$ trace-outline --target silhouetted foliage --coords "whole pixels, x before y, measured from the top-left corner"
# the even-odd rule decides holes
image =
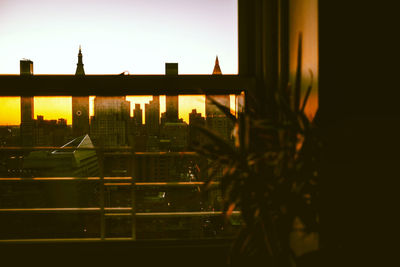
[[[305,115],[304,111],[311,89],[310,85],[300,106],[301,90],[301,68],[299,66],[294,89],[290,85],[284,90],[277,90],[271,93],[270,105],[268,109],[263,108],[263,103],[257,102],[257,96],[252,92],[247,92],[246,96],[249,104],[246,108],[246,112],[239,114],[237,118],[231,114],[229,109],[212,100],[214,105],[218,106],[234,124],[234,145],[204,127],[200,129],[212,142],[194,149],[210,161],[209,172],[210,174],[206,189],[215,178],[218,172],[222,167],[223,175],[219,179],[224,201],[224,213],[229,217],[233,210],[240,209],[242,218],[242,229],[233,246],[230,261],[233,266],[255,266],[256,262],[268,266],[290,266],[290,257],[295,258],[290,248],[289,241],[295,218],[299,217],[305,227],[304,232],[318,232],[318,214],[316,205],[318,198],[318,164],[320,145],[317,128]],[[301,64],[301,54],[298,58],[298,64]],[[298,45],[301,47],[301,37]]]

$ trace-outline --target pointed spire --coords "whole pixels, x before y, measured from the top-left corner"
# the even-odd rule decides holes
[[[78,61],[75,75],[79,75],[84,76],[85,74],[83,60],[82,61],[81,45],[79,45]]]
[[[214,69],[212,74],[215,75],[222,75],[222,74],[219,64],[218,56],[216,56],[215,64]]]

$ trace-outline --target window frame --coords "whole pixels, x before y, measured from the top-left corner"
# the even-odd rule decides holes
[[[282,16],[282,12],[287,12],[288,1],[270,0],[266,1],[258,0],[254,1],[238,0],[238,43],[239,73],[235,75],[178,75],[174,76],[162,75],[88,75],[81,77],[73,75],[34,75],[30,76],[10,75],[0,75],[0,96],[85,96],[94,95],[105,96],[128,95],[175,95],[234,94],[238,95],[244,91],[247,107],[247,93],[252,92],[259,95],[264,95],[268,91],[278,87],[278,78],[267,80],[272,77],[280,77],[280,84],[285,84],[283,80],[287,75],[287,54],[286,47],[280,48],[278,38],[286,45],[287,17]],[[284,31],[278,35],[278,28]],[[105,178],[100,175],[100,179]]]

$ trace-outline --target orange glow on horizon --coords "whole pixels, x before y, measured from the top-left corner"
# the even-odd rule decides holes
[[[34,118],[36,119],[38,115],[43,115],[45,120],[56,120],[61,118],[66,119],[68,125],[72,125],[72,101],[71,97],[34,97]],[[0,125],[20,125],[20,97],[0,97]],[[201,95],[195,96],[192,95],[188,96],[179,96],[179,115],[185,122],[189,123],[189,114],[194,109],[204,117],[205,115],[205,96]],[[145,104],[152,100],[152,96],[127,96],[126,98],[131,104],[131,118],[133,115],[133,111],[135,104],[139,104],[143,112],[143,123],[145,123]],[[313,119],[318,108],[318,93],[312,92],[309,97],[307,104],[305,108],[305,112],[309,119]],[[94,96],[90,96],[89,100],[90,116],[94,116]],[[160,96],[160,116],[165,110],[165,96]],[[235,96],[231,94],[230,99],[231,113],[235,112]]]
[[[66,119],[68,126],[72,124],[72,97],[34,97],[34,118],[36,120],[38,115],[44,116],[44,120],[57,120],[61,118]],[[20,97],[0,97],[0,125],[20,125]],[[205,95],[179,95],[179,116],[187,123],[189,123],[189,114],[194,109],[204,117],[205,115]],[[126,96],[126,100],[130,101],[131,105],[130,110],[130,115],[132,118],[135,104],[140,104],[143,114],[143,121],[145,124],[145,104],[152,100],[152,96]],[[95,96],[89,96],[89,115],[94,117],[94,102]],[[165,95],[160,95],[160,116],[165,110]],[[235,109],[235,96],[231,94],[230,99],[231,112],[234,113]]]

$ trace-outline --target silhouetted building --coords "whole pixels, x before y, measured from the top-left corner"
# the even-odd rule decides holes
[[[222,137],[228,140],[231,139],[231,133],[233,126],[232,122],[227,117],[218,106],[212,103],[211,99],[226,107],[230,109],[230,95],[206,95],[206,103],[205,107],[206,117],[206,126],[213,131],[218,134]],[[221,69],[220,69],[218,57],[216,57],[215,66],[214,65],[213,75],[222,75]]]
[[[184,151],[187,149],[188,141],[188,126],[185,122],[181,121],[182,122],[167,122],[163,125],[160,139],[160,143],[169,140],[168,142],[169,146],[165,146],[163,150],[170,151]]]
[[[82,136],[89,133],[89,96],[72,96],[72,128],[74,137]],[[82,59],[81,47],[79,47],[78,60],[76,71],[75,75],[79,77],[85,76],[84,65]]]
[[[192,159],[187,157],[183,157],[180,155],[170,155],[166,156],[161,154],[155,154],[153,155],[149,155],[145,157],[137,157],[136,159],[138,168],[134,170],[137,181],[145,181],[149,182],[160,181],[175,181],[173,182],[182,181],[190,181],[190,175],[189,171],[191,164]]]
[[[166,112],[163,112],[161,115],[160,122],[161,120],[161,125],[164,125],[167,121]]]
[[[140,109],[140,104],[135,104],[135,108],[133,112],[134,116],[133,115],[133,119],[136,125],[141,126],[142,124],[143,112],[141,108]]]
[[[96,145],[105,146],[124,146],[128,145],[128,140],[127,136],[130,119],[130,102],[126,100],[126,96],[110,97],[97,96],[94,100],[94,115],[91,119],[91,128],[90,126],[91,137]]]
[[[40,146],[59,146],[70,140],[71,132],[70,134],[70,129],[67,125],[67,121],[61,118],[57,120],[44,120],[43,116],[38,115],[36,120],[34,120],[34,137],[35,137],[34,141],[35,145]]]
[[[21,144],[24,146],[31,146],[35,145],[34,142],[34,99],[33,95],[31,96],[22,96],[20,101],[21,105],[21,123],[20,128]],[[30,60],[24,59],[20,61],[20,75],[24,77],[29,77],[33,75],[33,62]]]
[[[160,107],[159,96],[153,96],[153,100],[151,101],[147,104],[145,104],[145,122],[147,130],[147,134],[150,136],[157,136],[159,135],[160,127]]]
[[[178,95],[166,95],[166,118],[167,122],[177,122],[179,118],[179,110]],[[165,65],[166,71],[166,75],[178,75],[178,63],[166,63]]]
[[[140,104],[135,104],[135,108],[133,111],[133,115],[134,115],[130,120],[130,122],[128,132],[128,142],[129,146],[132,146],[135,151],[146,151],[147,134],[145,126],[143,124],[143,111],[140,107]]]
[[[189,146],[198,145],[198,144],[202,144],[204,140],[204,136],[202,133],[197,127],[204,127],[205,125],[205,119],[206,118],[202,117],[201,113],[197,113],[196,109],[193,109],[191,113],[189,113],[189,141],[188,139]]]

